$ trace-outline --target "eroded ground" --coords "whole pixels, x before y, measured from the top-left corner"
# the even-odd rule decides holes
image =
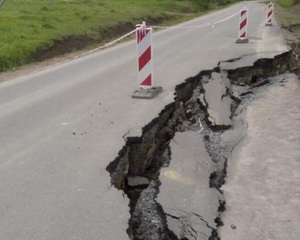
[[[283,33],[288,44],[290,45],[294,55],[297,60],[298,64],[299,67],[300,65],[300,14],[299,16],[300,10],[300,5],[299,3],[289,8],[284,8],[279,5],[276,4],[275,9],[276,18],[277,18],[281,26]]]
[[[159,115],[143,128],[143,132],[141,136],[127,138],[125,146],[121,149],[116,159],[109,164],[107,168],[111,175],[111,183],[118,189],[122,190],[129,199],[130,211],[131,215],[127,232],[131,239],[137,240],[146,239],[152,240],[157,239],[210,239],[220,239],[217,229],[223,224],[220,214],[225,210],[226,204],[223,191],[220,189],[225,182],[228,162],[233,150],[245,136],[248,125],[243,118],[243,113],[245,109],[262,87],[272,84],[274,80],[270,77],[297,70],[296,62],[292,51],[276,56],[272,59],[259,59],[252,66],[237,68],[233,68],[239,59],[235,59],[219,63],[217,67],[212,70],[203,71],[176,87],[174,102],[166,106]]]

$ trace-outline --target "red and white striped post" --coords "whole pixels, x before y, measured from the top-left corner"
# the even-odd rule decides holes
[[[274,4],[271,2],[268,4],[267,11],[266,26],[273,26],[273,18],[274,8]]]
[[[237,43],[247,43],[248,41],[247,36],[248,18],[248,9],[245,9],[245,8],[240,11],[239,24],[238,38],[236,42]]]
[[[138,25],[136,32],[137,47],[138,61],[138,83],[140,88],[151,88],[153,85],[153,77],[152,52],[152,28],[146,27],[146,23],[144,21],[142,24]]]
[[[139,89],[133,93],[132,98],[144,98],[148,99],[152,98],[162,91],[162,87],[153,87],[153,62],[152,58],[153,54],[152,47],[152,28],[146,26],[145,22],[141,23],[143,24],[138,24],[136,31],[137,48],[138,78],[138,83]]]

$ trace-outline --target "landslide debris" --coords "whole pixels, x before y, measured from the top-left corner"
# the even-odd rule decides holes
[[[238,115],[237,109],[242,101],[252,94],[252,88],[257,88],[270,82],[269,77],[291,71],[294,63],[294,58],[291,51],[279,55],[271,59],[259,59],[251,66],[228,70],[222,67],[235,61],[220,62],[215,69],[202,71],[196,76],[186,79],[183,83],[176,86],[174,102],[170,103],[161,111],[159,115],[143,127],[142,135],[138,137],[128,137],[124,146],[119,152],[117,156],[106,168],[111,177],[111,184],[116,188],[123,191],[129,199],[130,217],[127,233],[131,239],[136,240],[149,239],[147,240],[170,239],[180,240],[195,239],[205,239],[212,240],[219,239],[216,228],[222,224],[219,213],[225,210],[225,201],[220,188],[225,182],[227,163],[233,148],[240,139],[233,141],[225,141],[223,135],[227,130],[233,128],[232,119]],[[195,170],[207,165],[205,184],[187,180],[176,172],[169,176],[178,181],[185,181],[186,186],[192,186],[202,199],[205,194],[209,194],[208,198],[218,203],[209,207],[208,205],[201,206],[202,202],[196,202],[197,208],[206,212],[206,216],[202,216],[202,212],[194,212],[190,203],[182,209],[164,209],[158,200],[161,185],[160,176],[162,169],[168,169],[173,160],[172,153],[171,141],[176,142],[176,136],[186,132],[193,134],[200,134],[209,158],[210,163],[205,162],[200,164],[204,157],[199,154],[199,162],[193,158],[186,158],[185,161],[195,161]],[[179,191],[171,188],[164,188],[168,191]],[[209,214],[213,217],[214,221],[210,220]]]

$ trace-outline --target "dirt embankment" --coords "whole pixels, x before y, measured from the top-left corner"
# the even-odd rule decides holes
[[[300,14],[299,16],[300,10],[300,3],[297,3],[297,4],[289,8],[284,8],[276,4],[275,9],[276,18],[281,26],[283,31],[283,33],[287,41],[287,42],[291,47],[293,51],[294,55],[295,58],[298,64],[298,74],[300,74]]]
[[[95,44],[99,44],[107,42],[117,37],[127,33],[135,29],[135,24],[132,22],[120,22],[119,24],[108,27],[107,28],[99,29],[102,37],[100,40],[96,40],[88,36],[84,35],[79,36],[77,35],[70,35],[58,40],[54,40],[53,44],[50,47],[42,49],[38,49],[32,56],[34,60],[39,62],[62,55],[68,53],[84,49]],[[174,19],[174,16],[164,15],[160,15],[162,16],[154,18],[150,17],[146,17],[144,20],[150,24],[158,24],[165,21]],[[136,19],[135,23],[141,22],[141,19]]]

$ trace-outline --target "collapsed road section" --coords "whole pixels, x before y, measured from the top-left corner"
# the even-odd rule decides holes
[[[197,76],[188,79],[176,87],[174,101],[166,106],[159,115],[145,126],[140,137],[127,137],[125,146],[120,150],[117,157],[106,167],[111,177],[111,184],[118,189],[123,191],[129,199],[130,217],[127,232],[130,239],[137,240],[147,239],[152,240],[162,239],[166,240],[219,239],[217,228],[221,225],[220,212],[225,211],[225,199],[220,188],[225,182],[227,163],[230,159],[232,150],[241,140],[245,134],[247,125],[240,116],[246,104],[240,104],[246,101],[254,94],[256,89],[271,82],[269,78],[295,69],[292,52],[287,52],[270,59],[258,59],[252,66],[233,68],[240,59],[235,59],[219,63],[217,67],[212,70],[201,71]],[[231,134],[227,133],[230,128]]]

